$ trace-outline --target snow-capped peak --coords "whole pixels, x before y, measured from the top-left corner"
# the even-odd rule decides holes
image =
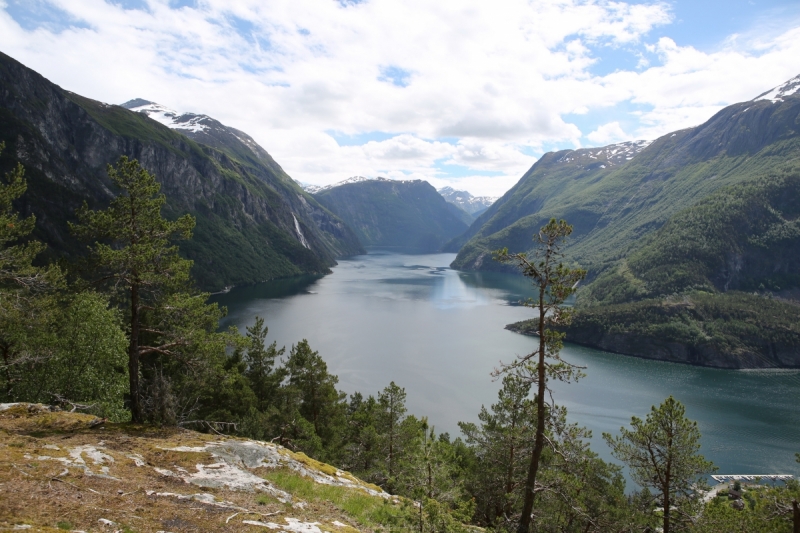
[[[471,214],[485,210],[499,198],[486,196],[476,197],[467,191],[456,190],[449,186],[445,186],[437,191],[446,201],[459,207]]]
[[[783,98],[787,97],[800,91],[800,74],[782,84],[760,95],[751,101],[755,101],[764,100],[771,101],[772,103],[783,102]]]
[[[156,103],[141,99],[135,99],[121,105],[131,111],[143,113],[152,119],[172,129],[196,132],[202,132],[207,130],[209,127],[201,122],[211,118],[205,115],[198,115],[191,113],[180,113],[165,106]]]

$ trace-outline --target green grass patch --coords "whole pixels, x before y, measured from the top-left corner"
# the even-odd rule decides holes
[[[383,498],[369,495],[357,489],[317,483],[310,479],[303,477],[288,469],[276,469],[263,477],[279,488],[297,498],[311,502],[330,502],[359,523],[368,527],[390,527],[400,522],[405,515],[402,506],[393,503]]]

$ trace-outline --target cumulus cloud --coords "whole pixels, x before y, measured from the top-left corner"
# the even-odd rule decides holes
[[[587,135],[586,134],[587,139],[596,145],[606,145],[629,139],[629,135],[624,132],[618,121],[614,121],[601,126]]]
[[[0,48],[65,88],[113,104],[139,96],[179,110],[206,113],[255,137],[295,179],[324,185],[354,175],[426,176],[431,179],[455,179],[446,169],[460,167],[458,179],[498,192],[507,182],[495,176],[521,176],[544,146],[576,146],[601,139],[621,140],[622,126],[636,137],[650,137],[703,121],[723,105],[752,97],[796,74],[800,45],[800,29],[740,36],[709,53],[677,44],[671,38],[649,39],[653,27],[669,27],[673,17],[669,5],[661,2],[630,3],[605,0],[509,0],[498,6],[481,0],[395,0],[342,3],[329,0],[205,0],[175,9],[169,0],[141,0],[142,9],[125,8],[133,3],[108,0],[36,0],[35,5],[63,14],[60,26],[49,21],[19,23],[24,1],[0,0]],[[592,70],[603,50],[623,47],[641,55],[638,68],[596,76]],[[638,107],[622,122],[613,118],[578,127],[573,119],[627,103]],[[382,131],[389,139],[341,147],[328,131],[350,135]]]

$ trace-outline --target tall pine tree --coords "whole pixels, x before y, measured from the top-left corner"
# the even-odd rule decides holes
[[[182,258],[172,240],[176,238],[189,239],[195,222],[189,214],[172,222],[162,217],[161,210],[166,200],[155,177],[140,166],[138,161],[122,156],[116,166],[108,166],[109,177],[122,191],[105,210],[93,211],[85,204],[78,212],[79,223],[71,226],[76,235],[95,241],[90,247],[99,275],[97,280],[112,291],[127,315],[129,388],[131,417],[134,422],[144,422],[140,379],[142,358],[149,355],[171,357],[202,346],[205,335],[215,330],[221,314],[217,306],[205,304],[207,295],[194,291],[190,276],[191,261]]]

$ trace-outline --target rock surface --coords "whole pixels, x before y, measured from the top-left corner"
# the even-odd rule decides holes
[[[33,531],[57,531],[61,529],[104,531],[257,531],[265,528],[277,531],[324,533],[366,531],[372,529],[329,502],[304,499],[291,493],[297,479],[312,485],[338,487],[346,497],[376,499],[376,505],[393,505],[399,501],[375,486],[363,482],[349,474],[271,443],[201,434],[187,430],[111,424],[91,429],[94,416],[56,411],[47,406],[31,404],[0,404],[0,529],[27,529]]]

